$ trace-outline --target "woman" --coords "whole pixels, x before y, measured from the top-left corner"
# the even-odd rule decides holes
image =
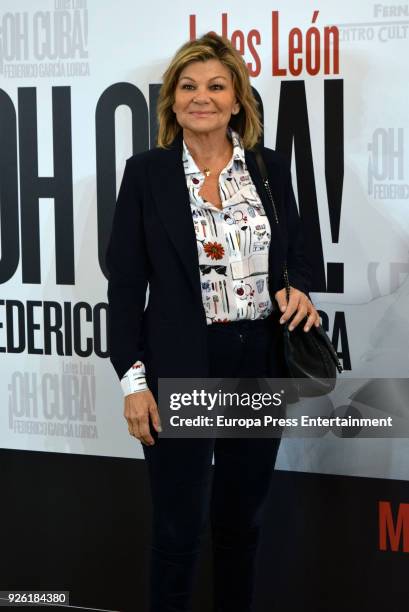
[[[308,296],[309,276],[302,245],[301,226],[291,184],[290,170],[284,159],[271,149],[261,147],[280,219],[280,241],[271,205],[262,182],[252,150],[260,139],[262,128],[244,60],[227,40],[210,32],[196,41],[189,41],[179,49],[165,72],[158,103],[158,147],[128,158],[120,188],[106,260],[110,276],[108,288],[110,357],[125,392],[125,414],[130,434],[142,442],[149,473],[153,507],[153,530],[150,567],[150,610],[156,612],[189,610],[201,538],[210,509],[214,563],[214,595],[216,611],[250,612],[253,606],[255,561],[262,515],[280,439],[160,439],[160,418],[157,406],[158,377],[277,377],[285,374],[280,325],[294,315],[292,327],[303,321],[305,332],[320,319]],[[282,274],[283,259],[287,259],[291,293],[287,304]],[[282,311],[280,323],[274,313],[275,303]],[[145,310],[146,289],[149,284],[149,301]],[[213,451],[215,462],[213,479],[211,467]]]

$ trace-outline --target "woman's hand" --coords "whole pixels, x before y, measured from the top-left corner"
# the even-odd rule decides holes
[[[149,422],[149,416],[151,417],[153,425],[156,431],[160,432],[161,428],[159,414],[157,405],[151,390],[146,390],[129,394],[125,396],[125,400],[124,415],[128,423],[128,429],[130,434],[134,436],[146,445],[154,445],[155,443],[150,431]]]
[[[282,314],[280,321],[280,323],[284,323],[289,320],[294,313],[296,313],[288,328],[291,332],[308,314],[308,318],[303,328],[305,332],[309,331],[312,325],[319,326],[320,322],[320,318],[318,313],[314,306],[307,296],[302,292],[290,286],[290,297],[287,305],[286,290],[285,288],[276,292],[275,297]]]

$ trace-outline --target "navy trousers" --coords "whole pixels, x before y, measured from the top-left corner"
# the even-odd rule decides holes
[[[214,612],[252,612],[255,581],[255,565],[264,508],[281,438],[160,439],[151,426],[155,446],[142,445],[148,469],[153,507],[153,526],[150,555],[149,612],[186,612],[190,609],[202,536],[209,517],[212,533],[214,596]],[[214,324],[208,327],[210,371],[209,377],[255,377],[280,376],[282,372],[282,356],[277,350],[277,331],[270,320],[259,320]],[[277,370],[272,372],[271,365],[276,360]],[[215,461],[214,469],[211,468],[213,452]]]

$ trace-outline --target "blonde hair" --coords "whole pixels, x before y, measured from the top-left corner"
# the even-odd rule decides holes
[[[233,87],[241,109],[237,114],[230,117],[229,125],[240,135],[244,147],[250,149],[256,145],[260,138],[262,131],[262,125],[257,102],[252,92],[247,67],[243,58],[227,39],[212,32],[208,32],[198,39],[186,42],[175,54],[163,76],[163,83],[159,92],[157,107],[157,116],[158,128],[157,147],[167,148],[181,129],[172,108],[174,102],[176,86],[181,72],[190,62],[217,59],[231,71]]]

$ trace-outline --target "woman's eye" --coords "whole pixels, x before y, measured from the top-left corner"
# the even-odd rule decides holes
[[[187,89],[189,90],[194,89],[194,85],[193,85],[189,83],[185,83],[181,85],[182,90],[183,89]],[[220,90],[224,89],[224,86],[222,84],[214,84],[209,87],[212,89]]]

